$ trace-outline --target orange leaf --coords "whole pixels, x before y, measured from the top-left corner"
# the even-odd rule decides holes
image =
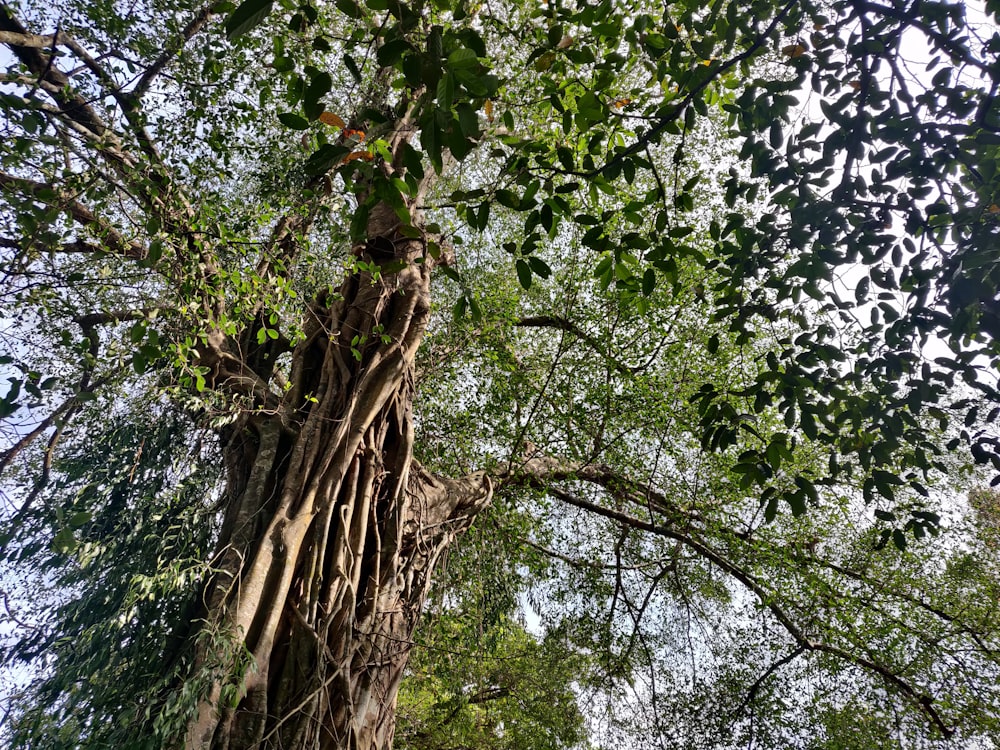
[[[324,111],[319,117],[319,120],[324,124],[343,129],[346,127],[346,123],[337,115],[331,112]]]
[[[374,155],[367,151],[357,151],[349,154],[344,158],[342,163],[346,163],[357,160],[362,160],[369,161],[373,159]]]

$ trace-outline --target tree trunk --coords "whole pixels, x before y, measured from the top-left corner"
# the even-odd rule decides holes
[[[368,246],[360,258],[368,263],[378,247],[378,262],[404,261],[402,271],[382,275],[363,270],[348,276],[338,295],[312,304],[304,338],[293,350],[289,390],[282,402],[296,407],[249,415],[230,433],[226,450],[229,499],[213,576],[205,592],[206,615],[196,638],[196,671],[213,675],[184,741],[188,748],[389,748],[392,742],[397,691],[435,562],[454,536],[466,527],[491,498],[491,481],[482,473],[455,480],[436,478],[413,461],[413,364],[429,315],[431,257],[425,257],[425,241],[400,234],[397,216],[384,204],[377,205],[368,223]],[[246,646],[250,667],[231,677],[235,657],[222,655],[233,640]],[[247,366],[250,360],[231,343],[218,347],[218,363],[235,359]],[[224,385],[233,368],[216,367],[216,386]]]

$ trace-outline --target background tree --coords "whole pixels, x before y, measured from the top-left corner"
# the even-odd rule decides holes
[[[138,744],[207,747],[386,747],[392,742],[397,694],[437,559],[492,501],[498,518],[488,541],[515,570],[523,547],[556,560],[525,582],[553,603],[547,628],[598,661],[608,702],[626,694],[651,706],[645,723],[662,739],[694,728],[666,718],[665,705],[717,708],[740,692],[739,715],[762,704],[775,674],[798,667],[790,686],[830,672],[896,708],[896,735],[990,732],[995,717],[983,677],[995,671],[989,577],[957,575],[943,604],[912,588],[919,557],[878,558],[879,548],[937,532],[941,508],[922,499],[948,470],[941,442],[969,443],[977,460],[1000,463],[984,402],[993,401],[995,273],[997,33],[977,39],[963,7],[931,3],[679,3],[653,10],[636,3],[312,2],[308,3],[1,6],[0,39],[12,55],[0,97],[6,133],[0,153],[8,389],[0,405],[11,439],[0,465],[22,484],[3,543],[7,560],[39,566],[58,586],[55,603],[11,654],[54,658],[12,731],[21,743]],[[709,680],[662,682],[681,641],[658,621],[680,608],[718,622],[719,644],[747,641],[722,615],[748,606],[781,634],[749,654],[763,671],[718,670]],[[919,35],[940,68],[927,84],[914,84],[900,45]],[[769,527],[785,503],[802,520]],[[816,700],[832,727],[842,705]],[[808,85],[817,93],[818,114],[799,102]],[[695,652],[716,643],[707,632],[685,644]],[[947,356],[928,355],[930,339],[946,339]],[[558,741],[571,743],[575,724],[568,716]],[[846,301],[839,273],[858,280]],[[776,744],[805,729],[773,732]],[[853,531],[823,546],[831,529]]]

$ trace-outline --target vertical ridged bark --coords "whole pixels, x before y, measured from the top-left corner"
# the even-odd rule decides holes
[[[205,628],[242,640],[254,663],[232,702],[219,679],[202,701],[184,742],[188,747],[233,750],[248,748],[387,748],[392,744],[396,695],[435,561],[457,533],[466,528],[492,495],[489,480],[480,474],[457,480],[437,479],[413,463],[413,365],[429,317],[431,259],[425,256],[425,241],[401,235],[395,213],[379,204],[369,220],[369,243],[394,248],[393,259],[407,264],[400,272],[373,276],[367,270],[350,275],[334,297],[312,305],[304,339],[293,350],[290,386],[285,402],[302,404],[292,419],[287,412],[253,414],[231,434],[227,451],[230,497],[217,558],[217,572],[205,594]],[[213,656],[203,644],[196,658],[199,665],[211,663]]]

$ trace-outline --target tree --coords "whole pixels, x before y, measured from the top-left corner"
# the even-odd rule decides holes
[[[998,131],[996,34],[979,42],[961,4],[842,2],[679,3],[660,10],[622,3],[287,2],[242,2],[0,8],[0,39],[12,56],[0,96],[6,137],[0,154],[8,388],[0,412],[13,420],[1,466],[24,483],[3,547],[10,561],[41,555],[80,596],[52,609],[67,642],[42,633],[20,644],[20,657],[58,646],[61,665],[16,730],[28,738],[54,714],[76,718],[74,742],[218,747],[386,747],[392,742],[397,694],[437,560],[491,503],[529,497],[557,521],[522,534],[537,549],[569,529],[614,557],[591,565],[633,572],[584,578],[577,590],[609,603],[609,617],[564,618],[567,637],[592,643],[610,680],[658,660],[645,615],[665,608],[658,586],[673,576],[676,592],[728,599],[723,573],[749,593],[785,634],[765,674],[738,679],[753,700],[775,672],[802,656],[852,666],[945,736],[974,714],[975,688],[942,700],[938,657],[969,676],[993,668],[988,618],[967,620],[907,589],[905,574],[886,592],[865,568],[871,549],[936,533],[941,509],[920,499],[947,469],[942,442],[968,443],[976,460],[1000,466],[985,404],[1000,401],[994,384]],[[803,554],[817,528],[768,526],[786,503],[796,518],[821,500],[858,522],[861,547],[832,550],[826,564]],[[884,635],[862,644],[843,625],[880,596]],[[929,47],[933,80],[914,84],[899,48],[916,35]],[[827,604],[825,625],[810,615],[811,595],[840,587],[853,595]],[[848,488],[858,488],[883,525],[867,527]],[[799,105],[807,85],[817,93],[821,115]],[[932,338],[950,345],[947,356],[928,355]],[[851,301],[838,274],[858,279]]]

